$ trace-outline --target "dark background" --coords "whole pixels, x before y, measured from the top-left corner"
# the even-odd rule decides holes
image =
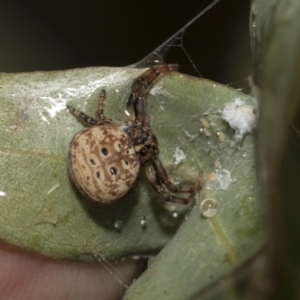
[[[0,0],[0,72],[17,72],[57,70],[91,66],[123,66],[135,63],[147,55],[177,31],[209,4],[213,0],[186,0],[182,1],[158,0],[147,1],[127,0],[96,1],[92,0],[79,1],[75,0],[26,0],[14,0],[8,1]],[[221,0],[218,4],[187,29],[183,37],[183,45],[204,78],[208,78],[226,84],[231,84],[236,87],[243,87],[247,85],[247,78],[251,71],[251,58],[249,42],[249,18],[250,0]],[[166,57],[166,63],[180,63],[180,72],[198,76],[181,48],[173,46]]]

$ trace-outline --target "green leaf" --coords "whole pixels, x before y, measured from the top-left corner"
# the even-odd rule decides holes
[[[142,171],[137,186],[128,195],[113,205],[104,207],[87,202],[71,183],[67,173],[66,157],[68,144],[74,134],[85,126],[65,109],[66,102],[93,116],[97,103],[97,97],[101,89],[105,88],[107,92],[105,114],[110,118],[125,119],[124,109],[132,82],[142,71],[129,68],[90,68],[60,72],[12,74],[2,74],[0,80],[0,98],[2,109],[0,113],[1,131],[0,162],[1,169],[0,192],[1,223],[0,234],[2,239],[12,244],[52,257],[87,260],[92,259],[94,254],[102,259],[114,259],[130,254],[155,253],[168,243],[179,227],[187,212],[191,210],[177,236],[164,250],[149,269],[148,274],[159,265],[159,271],[165,270],[167,276],[176,275],[173,270],[187,269],[183,279],[190,281],[193,271],[193,285],[205,284],[254,251],[261,241],[261,230],[253,154],[253,139],[249,133],[240,141],[236,136],[242,133],[232,128],[221,115],[225,107],[242,107],[251,118],[254,105],[253,99],[239,92],[215,83],[182,75],[178,73],[164,77],[157,82],[147,97],[147,109],[160,144],[160,157],[169,172],[171,179],[177,183],[193,183],[199,171],[203,169],[206,186],[200,194],[200,199],[188,206],[164,203],[151,188]],[[208,198],[216,199],[220,212],[213,218],[204,218],[199,209],[199,201]],[[199,274],[206,278],[199,282]],[[162,280],[160,275],[155,280]]]

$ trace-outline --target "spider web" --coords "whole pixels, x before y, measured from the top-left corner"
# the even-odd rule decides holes
[[[168,53],[169,49],[172,47],[180,47],[199,76],[201,77],[200,71],[198,69],[190,56],[183,45],[183,38],[186,31],[190,26],[202,16],[215,6],[215,5],[222,0],[215,0],[193,18],[186,24],[174,34],[159,46],[145,57],[133,66],[137,68],[142,68],[152,66],[152,65],[165,63],[164,59]]]
[[[195,70],[201,78],[200,72],[190,56],[183,45],[183,38],[186,31],[192,24],[214,7],[218,3],[222,0],[214,0],[186,24],[174,34],[154,50],[141,60],[133,65],[134,68],[146,68],[153,65],[158,64],[165,64],[165,59],[171,47],[177,47],[181,48],[184,53]],[[99,253],[94,253],[94,257],[98,262],[102,263],[104,269],[106,269],[109,274],[114,277],[117,282],[123,287],[127,289],[131,283],[129,280],[115,264],[108,261]],[[145,255],[140,257],[145,260]],[[175,218],[176,211],[173,212]],[[138,259],[139,257],[134,257]],[[120,297],[122,296],[120,292]]]

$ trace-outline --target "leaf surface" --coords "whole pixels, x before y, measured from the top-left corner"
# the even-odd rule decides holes
[[[105,115],[111,118],[125,119],[124,110],[132,82],[142,71],[129,68],[89,68],[65,71],[41,73],[0,74],[0,99],[2,107],[0,114],[0,169],[0,234],[1,238],[11,244],[49,256],[68,259],[91,260],[95,254],[102,259],[116,259],[129,254],[155,253],[167,244],[185,219],[185,223],[176,237],[160,255],[168,257],[167,266],[181,259],[183,268],[193,253],[197,256],[191,262],[201,273],[199,265],[206,265],[210,261],[214,262],[214,267],[208,269],[211,276],[205,275],[208,282],[218,272],[224,270],[254,250],[261,240],[261,225],[257,200],[252,136],[248,134],[239,142],[236,137],[236,131],[222,118],[222,112],[228,104],[242,103],[246,107],[252,109],[255,104],[252,99],[239,92],[215,83],[186,76],[177,73],[163,77],[154,85],[147,97],[147,110],[151,117],[153,130],[157,136],[160,144],[160,157],[174,182],[193,184],[199,170],[203,170],[207,185],[196,201],[187,206],[164,203],[151,188],[142,171],[136,187],[125,197],[113,205],[104,207],[88,203],[77,191],[68,178],[66,154],[69,142],[74,134],[86,126],[67,111],[65,107],[67,103],[93,116],[97,105],[97,96],[104,87],[107,92]],[[199,209],[199,202],[206,198],[215,198],[220,212],[212,219],[204,218]],[[172,247],[173,255],[166,253]],[[184,280],[190,280],[188,275]]]

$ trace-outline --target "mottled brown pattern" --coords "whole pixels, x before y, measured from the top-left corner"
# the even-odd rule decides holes
[[[130,144],[127,134],[115,127],[108,127],[104,130],[103,126],[96,126],[82,130],[76,134],[70,144],[69,149],[69,169],[71,177],[76,185],[81,191],[85,195],[91,199],[101,202],[106,203],[112,202],[117,194],[119,198],[127,193],[128,189],[131,188],[135,181],[139,170],[139,161],[132,144]],[[117,149],[113,146],[112,140],[117,140],[121,147]],[[117,171],[117,175],[112,175],[110,170],[113,166]],[[103,153],[102,148],[106,148],[108,152],[106,156]],[[128,161],[128,166],[124,163]],[[124,180],[122,174],[126,176]]]

